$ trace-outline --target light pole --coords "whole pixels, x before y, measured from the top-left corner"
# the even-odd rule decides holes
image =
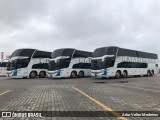
[[[3,60],[4,52],[1,52],[1,60]]]

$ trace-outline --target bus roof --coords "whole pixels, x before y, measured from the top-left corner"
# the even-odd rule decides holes
[[[115,46],[111,46],[107,47],[103,47],[95,49],[94,54],[93,52],[93,57],[101,57],[105,55],[112,55],[123,56],[138,57],[143,58],[158,59],[158,55],[153,53],[143,52],[135,50],[128,49],[122,48]]]
[[[52,59],[60,56],[72,56],[73,54],[73,57],[92,57],[93,55],[93,53],[91,52],[79,50],[72,48],[60,48],[62,49],[57,49],[52,52],[52,56],[51,54]]]
[[[18,49],[14,51],[11,57],[21,56],[25,56],[30,57],[34,54],[32,53],[37,49],[24,48],[26,49]]]
[[[46,51],[42,51],[35,49],[27,48],[23,48],[25,49],[18,49],[14,51],[11,57],[15,57],[20,56],[26,57],[41,58],[51,58],[51,52]]]

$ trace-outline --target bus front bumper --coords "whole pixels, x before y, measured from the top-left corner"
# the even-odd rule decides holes
[[[103,77],[103,72],[100,71],[102,70],[98,70],[94,71],[96,70],[91,70],[91,76],[94,77]]]
[[[104,75],[104,70],[91,70],[91,76],[93,77],[97,77],[101,78],[106,77],[104,78],[111,77],[107,74],[108,75]]]
[[[6,71],[7,76],[10,77],[12,76],[12,71]]]
[[[14,78],[20,78],[27,77],[27,75],[24,75],[22,74],[18,71],[16,75],[13,75],[14,71],[13,73],[13,69],[12,71],[6,71],[7,77]]]
[[[48,73],[49,77],[54,78],[60,78],[62,76],[57,76],[57,70],[53,70],[55,71],[48,71]]]
[[[59,78],[66,77],[64,73],[64,70],[62,68],[60,71],[56,70],[52,71],[48,71],[48,73],[49,77],[54,78]]]

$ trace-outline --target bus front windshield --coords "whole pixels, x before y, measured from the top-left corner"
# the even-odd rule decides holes
[[[92,59],[91,62],[91,69],[94,70],[98,70],[102,69],[102,59]]]
[[[113,67],[115,62],[115,57],[107,57],[102,60],[103,59],[92,59],[91,64],[91,69],[94,70],[100,70],[106,68]]]
[[[29,58],[23,58],[25,59],[20,59],[10,60],[8,63],[7,70],[11,70],[15,69],[26,68],[28,66],[29,62]]]
[[[53,60],[49,61],[49,70],[51,71],[59,69],[61,69],[69,67],[70,62],[70,58],[62,58],[64,59],[60,58],[62,59]]]

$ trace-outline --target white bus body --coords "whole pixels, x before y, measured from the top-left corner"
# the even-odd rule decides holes
[[[12,55],[10,59],[8,64],[7,73],[8,77],[15,78],[36,78],[38,76],[42,78],[47,76],[47,67],[48,63],[43,63],[44,59],[48,58],[49,60],[51,57],[51,52],[41,51],[34,49],[17,49]]]
[[[4,60],[1,62],[0,63],[0,76],[7,76],[6,72],[8,61]]]
[[[91,65],[91,76],[106,78],[109,77],[114,77],[118,78],[130,76],[145,76],[145,75],[149,76],[153,76],[153,75],[158,73],[158,58],[157,54],[143,52],[132,50],[116,47],[102,47],[104,48],[99,48],[94,51],[92,60]]]
[[[92,54],[91,52],[81,51],[73,49],[66,48],[64,49],[60,49],[53,51],[52,55],[52,59],[49,60],[49,69],[48,73],[50,74],[50,77],[55,78],[69,77],[73,77],[74,78],[78,76],[79,77],[90,76],[91,66],[91,60]]]

